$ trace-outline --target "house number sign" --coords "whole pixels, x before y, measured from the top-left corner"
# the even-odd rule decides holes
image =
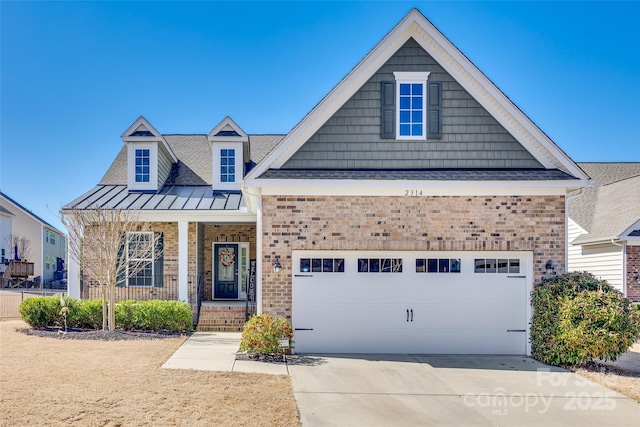
[[[406,189],[404,190],[405,194],[403,195],[411,197],[412,196],[422,196],[423,194],[423,190],[411,189]]]

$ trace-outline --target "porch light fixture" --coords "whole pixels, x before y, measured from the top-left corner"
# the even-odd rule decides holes
[[[273,271],[277,274],[279,274],[281,270],[282,267],[280,262],[279,261],[280,256],[276,256],[275,259],[275,260],[272,265],[273,269]]]
[[[545,267],[546,271],[546,274],[550,276],[555,274],[555,268],[551,260],[548,260]]]

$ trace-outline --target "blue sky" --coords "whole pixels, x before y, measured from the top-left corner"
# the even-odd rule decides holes
[[[415,6],[522,110],[575,161],[640,161],[640,2],[203,2],[0,2],[0,189],[59,228],[58,208],[96,185],[121,147],[120,134],[142,114],[162,133],[206,133],[228,114],[248,133],[286,133]]]

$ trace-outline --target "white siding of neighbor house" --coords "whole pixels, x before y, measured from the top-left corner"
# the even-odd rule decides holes
[[[1,201],[4,207],[15,215],[11,221],[11,232],[15,235],[26,238],[30,244],[30,256],[26,257],[26,261],[34,263],[34,276],[43,276],[44,266],[43,262],[44,256],[42,251],[43,247],[43,232],[42,224],[32,216],[25,212],[22,208],[3,198]],[[6,257],[11,259],[14,257],[13,248]]]
[[[9,217],[0,215],[0,249],[3,249],[5,251],[4,256],[8,259],[12,258],[12,253],[11,244],[9,240],[12,232],[12,219]]]
[[[571,242],[577,237],[586,232],[569,217],[568,224],[568,271],[587,271],[602,279],[607,281],[617,289],[624,293],[623,284],[623,248],[612,244],[608,244],[588,246],[571,245]]]

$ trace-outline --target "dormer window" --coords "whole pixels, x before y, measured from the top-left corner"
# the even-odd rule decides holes
[[[173,165],[179,161],[164,138],[142,115],[129,127],[121,137],[127,148],[127,163],[128,187],[129,191],[142,191],[146,192],[157,191],[166,181]]]
[[[150,182],[150,149],[135,149],[135,183],[146,183]]]
[[[248,136],[230,117],[226,117],[215,127],[210,131],[207,137],[211,145],[212,158],[213,184],[213,190],[240,190],[240,186],[244,178],[244,173],[245,159],[249,159],[248,152]]]
[[[236,180],[236,158],[235,149],[220,149],[220,182],[225,183],[234,183]]]

